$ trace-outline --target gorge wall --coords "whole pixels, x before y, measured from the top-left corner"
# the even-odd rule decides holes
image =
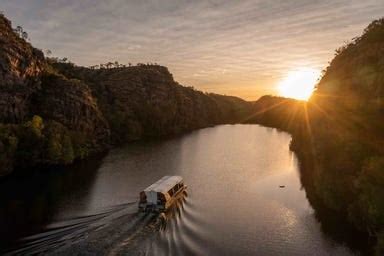
[[[251,104],[236,97],[225,96],[209,93],[203,93],[190,87],[185,87],[175,82],[171,74],[166,67],[155,65],[142,65],[129,67],[108,69],[91,69],[75,66],[69,63],[55,63],[51,65],[67,77],[81,80],[87,84],[97,99],[100,108],[110,125],[113,143],[120,143],[139,138],[163,136],[177,134],[191,130],[223,123],[231,123],[238,122],[249,114]]]
[[[142,65],[126,67],[93,69],[82,67],[45,58],[43,53],[25,40],[13,29],[9,20],[0,14],[0,176],[8,174],[16,169],[23,169],[39,165],[66,164],[107,149],[111,146],[143,138],[168,136],[218,124],[239,122],[249,113],[251,104],[238,98],[200,92],[190,87],[185,87],[175,82],[167,68],[157,65]]]

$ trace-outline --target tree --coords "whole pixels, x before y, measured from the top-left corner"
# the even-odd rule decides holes
[[[25,32],[21,26],[17,26],[15,30],[14,28],[14,32],[21,38],[25,40],[29,39],[28,38],[28,33],[26,31]]]
[[[58,163],[58,162],[60,158],[62,149],[62,145],[60,144],[60,140],[59,136],[61,135],[55,133],[52,130],[48,136],[48,140],[47,151],[48,160],[53,163]]]
[[[112,66],[114,64],[112,62],[108,62],[107,64],[106,62],[106,66],[109,70]]]
[[[64,135],[62,141],[62,158],[64,162],[65,163],[67,164],[72,162],[74,159],[74,152],[71,140],[69,136],[68,135]]]
[[[41,159],[41,151],[43,144],[43,138],[44,140],[43,131],[44,126],[43,119],[39,116],[35,115],[31,120],[23,124],[19,132],[18,137],[19,139],[18,144],[17,157],[23,161],[20,165],[35,163],[39,162]]]
[[[41,137],[42,135],[42,131],[44,127],[43,120],[40,116],[36,115],[35,115],[30,122],[27,122],[26,126],[30,128],[29,129],[38,137]]]
[[[24,31],[23,31],[21,35],[21,37],[25,40],[29,39],[28,38],[28,33]]]
[[[21,26],[17,26],[15,30],[16,34],[17,33],[20,37],[23,31],[23,28]]]

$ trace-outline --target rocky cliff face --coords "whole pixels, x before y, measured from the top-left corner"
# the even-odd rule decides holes
[[[96,98],[103,113],[110,125],[112,134],[112,140],[117,143],[122,143],[134,139],[149,137],[167,136],[191,130],[223,123],[237,122],[250,112],[250,104],[238,98],[211,94],[206,94],[189,87],[185,87],[175,82],[171,74],[166,67],[155,65],[144,65],[120,68],[94,70],[65,63],[51,63],[57,70],[68,77],[81,80],[88,84]]]
[[[14,31],[11,26],[11,22],[0,14],[0,166],[0,176],[5,173],[9,173],[12,169],[21,165],[50,164],[70,163],[76,158],[85,157],[91,152],[105,149],[107,143],[109,139],[109,128],[93,97],[89,87],[80,81],[70,80],[59,74],[53,72],[47,63],[42,52],[34,48]]]
[[[41,116],[45,119],[54,120],[62,124],[71,130],[79,131],[85,134],[93,140],[95,146],[100,143],[103,144],[107,143],[109,139],[109,127],[104,117],[99,109],[95,99],[92,95],[90,88],[85,84],[77,80],[71,80],[59,75],[53,74],[44,74],[42,77],[41,89],[35,93],[32,102],[31,111]]]
[[[10,172],[15,168],[46,164],[67,164],[78,158],[83,158],[94,152],[106,149],[111,143],[120,144],[136,139],[174,135],[191,130],[223,123],[231,123],[240,121],[249,113],[250,104],[238,98],[203,93],[189,87],[182,86],[175,81],[166,67],[155,65],[143,65],[96,70],[77,66],[71,63],[63,63],[50,59],[45,59],[41,51],[34,48],[13,30],[10,21],[0,14],[0,176]]]
[[[0,15],[0,102],[0,122],[18,123],[23,121],[27,116],[30,103],[30,97],[32,93],[39,89],[40,83],[40,76],[43,70],[44,62],[44,57],[42,52],[34,48],[28,43],[14,32],[9,21],[4,16]]]

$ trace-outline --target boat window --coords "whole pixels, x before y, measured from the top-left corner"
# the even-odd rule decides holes
[[[183,183],[178,183],[174,185],[168,192],[171,197],[177,192],[179,191],[182,186],[183,188]]]
[[[143,190],[140,194],[140,201],[146,201],[146,197],[147,198],[145,193]]]
[[[166,200],[164,194],[160,192],[158,192],[158,200],[162,202],[165,202]]]

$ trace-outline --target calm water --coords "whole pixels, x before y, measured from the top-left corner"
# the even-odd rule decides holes
[[[300,181],[297,159],[289,149],[290,138],[288,134],[276,130],[253,125],[225,125],[200,130],[184,136],[165,141],[135,143],[126,147],[111,151],[105,158],[96,159],[76,166],[69,170],[48,171],[44,176],[38,174],[5,181],[1,184],[2,203],[0,209],[3,241],[8,240],[3,246],[5,248],[16,245],[22,247],[23,243],[15,242],[16,238],[37,233],[39,235],[30,237],[29,244],[39,242],[41,247],[57,244],[57,240],[64,241],[68,237],[81,239],[82,232],[101,232],[87,229],[97,219],[102,219],[122,210],[131,217],[131,221],[138,221],[136,203],[139,191],[165,175],[180,175],[184,177],[188,193],[180,207],[167,221],[165,226],[160,230],[154,229],[135,243],[136,251],[148,255],[354,255],[359,253],[347,246],[349,234],[343,234],[342,229],[337,235],[323,229],[326,224],[321,224],[317,215],[308,202]],[[124,237],[119,237],[112,247],[119,253],[129,252],[133,245],[126,242]],[[111,218],[105,225],[113,227],[115,219]],[[77,236],[70,235],[75,231]]]

